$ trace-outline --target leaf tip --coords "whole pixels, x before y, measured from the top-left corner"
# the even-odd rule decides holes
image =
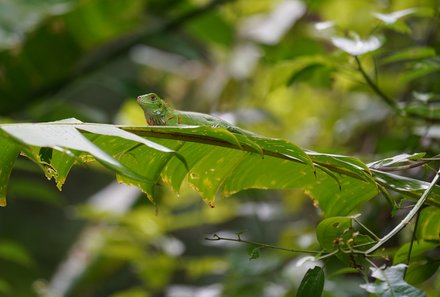
[[[7,202],[5,197],[1,197],[3,198],[0,198],[0,207],[6,207],[7,206]]]

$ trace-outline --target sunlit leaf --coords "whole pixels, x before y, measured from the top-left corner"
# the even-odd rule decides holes
[[[326,217],[346,215],[351,213],[364,203],[377,195],[379,191],[375,184],[361,181],[347,176],[339,175],[338,174],[339,184],[331,177],[318,171],[318,180],[313,184],[306,187],[306,192],[316,203],[323,212]]]
[[[338,167],[341,172],[352,176],[356,176],[360,178],[360,179],[371,180],[371,174],[369,168],[362,162],[358,159],[351,157],[339,155],[331,154],[320,153],[311,151],[306,152],[310,158],[315,162],[322,165],[328,165],[333,164],[333,166]]]
[[[395,191],[418,199],[429,186],[429,182],[426,182],[397,175],[386,172],[379,171],[373,169],[373,174],[376,181],[387,188]],[[428,199],[428,200],[432,201],[438,205],[440,202],[440,186],[435,186]]]
[[[155,195],[153,186],[162,180],[178,192],[183,181],[187,179],[189,183],[209,205],[213,206],[217,195],[229,196],[245,189],[277,189],[302,188],[311,196],[327,217],[349,214],[378,193],[377,182],[383,187],[402,192],[417,199],[419,194],[426,186],[424,182],[374,171],[373,174],[366,164],[355,158],[339,155],[326,154],[304,150],[285,140],[267,138],[250,133],[236,134],[225,129],[195,126],[139,127],[118,127],[105,124],[82,123],[74,119],[67,119],[62,121],[37,124],[2,124],[0,128],[19,142],[18,149],[42,168],[48,178],[54,177],[60,189],[74,162],[87,162],[96,160],[117,174],[118,181],[138,186],[152,201]],[[434,201],[440,199],[440,190],[436,186],[430,199]],[[406,158],[418,158],[418,154]]]
[[[72,150],[76,150],[86,152],[93,156],[105,166],[120,173],[135,179],[140,180],[147,181],[144,177],[135,173],[121,164],[105,152],[85,138],[72,124],[68,124],[53,122],[54,123],[38,124],[40,125],[30,124],[6,124],[1,126],[1,129],[19,141],[25,144],[40,147],[50,147],[66,153],[65,149]]]
[[[371,268],[372,272],[372,277],[377,279],[376,283],[368,283],[360,286],[368,292],[376,294],[380,297],[393,297],[398,296],[417,297],[421,297],[426,296],[421,290],[414,287],[405,282],[403,278],[405,268],[405,264],[397,264],[399,265],[392,266],[385,269],[377,268]]]
[[[409,284],[414,285],[418,285],[426,281],[432,277],[436,273],[440,266],[440,261],[430,258],[420,261],[412,261],[406,271],[405,279]]]
[[[414,161],[424,157],[426,153],[419,153],[409,154],[403,153],[405,154],[400,154],[392,157],[370,163],[367,165],[371,168],[376,168],[380,169],[382,167],[389,167],[392,165],[400,164],[405,163],[409,161]]]

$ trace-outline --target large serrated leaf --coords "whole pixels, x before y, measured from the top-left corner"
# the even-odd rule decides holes
[[[222,128],[191,126],[177,126],[121,127],[104,124],[83,123],[72,118],[56,122],[35,124],[10,124],[0,125],[4,132],[18,141],[21,152],[39,164],[49,178],[54,177],[60,189],[70,169],[76,161],[83,162],[97,160],[116,174],[119,181],[135,185],[141,189],[152,199],[154,195],[154,185],[162,180],[171,186],[177,192],[186,177],[190,185],[212,206],[218,193],[228,196],[247,188],[274,189],[301,188],[306,190],[318,204],[327,216],[348,215],[364,202],[372,198],[378,193],[377,182],[382,186],[398,190],[402,188],[412,197],[417,198],[419,194],[426,186],[424,182],[382,173],[376,170],[372,171],[362,161],[351,157],[306,151],[285,140],[268,138],[250,133],[234,133]],[[437,186],[429,201],[440,200],[440,191]]]
[[[131,170],[121,164],[104,151],[92,143],[77,130],[75,126],[81,124],[71,124],[52,122],[53,123],[37,124],[7,124],[1,125],[1,129],[18,141],[27,145],[41,147],[49,147],[63,151],[66,149],[71,150],[75,150],[89,153],[101,163],[108,168],[116,172],[141,181],[147,181],[144,176],[135,173]]]

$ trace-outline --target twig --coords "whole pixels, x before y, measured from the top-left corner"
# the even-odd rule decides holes
[[[241,238],[239,234],[237,234],[237,238],[232,238],[222,237],[216,234],[215,234],[210,238],[206,237],[205,240],[212,241],[218,241],[222,240],[227,241],[237,242],[249,244],[257,246],[261,248],[268,248],[278,250],[287,251],[285,252],[299,253],[318,254],[322,252],[322,251],[303,250],[301,249],[289,249],[281,247],[271,245],[242,239]]]
[[[388,234],[383,237],[372,247],[365,252],[366,256],[367,255],[375,251],[379,248],[390,239],[406,226],[418,212],[434,188],[435,185],[438,181],[440,177],[440,168],[436,174],[432,181],[428,187],[418,201],[404,219],[392,230]]]

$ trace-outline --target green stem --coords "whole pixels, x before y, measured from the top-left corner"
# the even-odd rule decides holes
[[[379,87],[369,76],[366,72],[361,63],[358,57],[359,56],[354,56],[354,58],[357,64],[358,68],[358,69],[365,80],[366,82],[379,97],[390,107],[396,112],[400,112],[398,107],[395,101],[386,95]]]

